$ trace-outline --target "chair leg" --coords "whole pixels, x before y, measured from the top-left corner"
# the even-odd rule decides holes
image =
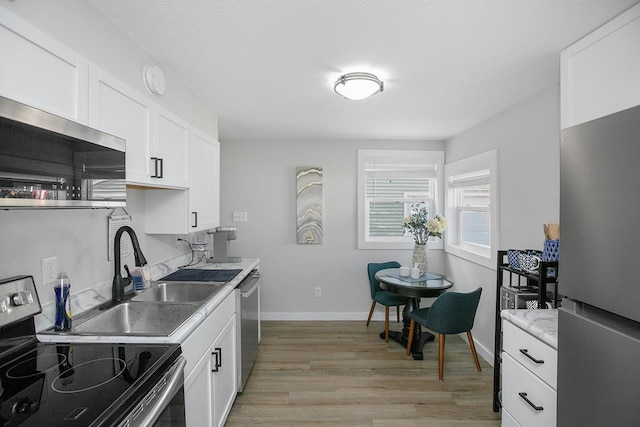
[[[389,341],[389,306],[385,306],[385,342],[388,343]]]
[[[408,338],[406,355],[410,355],[412,345],[413,341],[413,338],[415,330],[415,322],[412,318],[410,321],[409,335]]]
[[[471,332],[472,331],[468,331],[467,334],[468,340],[476,366],[478,372],[482,371],[480,366],[479,361],[475,347],[475,346]]]
[[[439,381],[443,381],[444,359],[445,336],[445,334],[439,334]]]
[[[371,306],[368,318],[366,325],[368,327],[373,313],[376,305],[376,301],[373,301]]]
[[[397,322],[400,322],[400,313],[399,306],[396,306],[397,312]]]

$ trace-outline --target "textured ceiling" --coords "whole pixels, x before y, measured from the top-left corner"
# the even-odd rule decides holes
[[[444,139],[452,136],[559,82],[559,52],[566,47],[633,5],[637,0],[242,0],[88,0],[92,5],[171,74],[219,115],[219,139],[346,139],[353,138],[396,139]],[[348,101],[333,93],[333,84],[339,75],[354,71],[371,71],[385,81],[385,92],[363,101]]]

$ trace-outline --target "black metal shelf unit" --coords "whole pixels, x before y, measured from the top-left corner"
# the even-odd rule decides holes
[[[516,294],[535,293],[538,301],[538,307],[545,308],[547,301],[551,303],[552,308],[557,308],[562,297],[558,292],[558,281],[559,265],[557,261],[541,261],[536,273],[509,267],[506,250],[498,250],[497,255],[496,305],[495,318],[494,373],[493,396],[493,411],[498,412],[501,406],[500,394],[501,388],[501,373],[502,325],[500,312],[503,308],[503,288],[509,288],[509,292]]]

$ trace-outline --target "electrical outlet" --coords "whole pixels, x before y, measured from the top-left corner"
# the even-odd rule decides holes
[[[242,212],[234,211],[232,214],[232,221],[235,222],[247,222],[247,212],[243,211]]]
[[[321,291],[321,287],[315,287],[315,297],[321,297],[322,292]]]
[[[51,257],[47,258],[42,258],[42,285],[46,284],[51,283],[55,280],[58,274],[58,270],[57,259],[56,257]]]

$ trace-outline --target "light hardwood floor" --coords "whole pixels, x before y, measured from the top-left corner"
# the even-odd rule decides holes
[[[492,367],[481,358],[482,372],[477,373],[468,344],[457,336],[446,336],[444,383],[438,381],[437,342],[426,343],[423,361],[417,361],[404,354],[405,349],[395,342],[386,343],[377,336],[384,329],[383,322],[374,322],[367,328],[364,320],[339,322],[301,321],[263,322],[260,352],[243,393],[238,395],[227,421],[226,427],[259,425],[264,426],[441,426],[500,426],[500,414],[492,412]],[[400,330],[400,324],[392,323],[391,330]]]

